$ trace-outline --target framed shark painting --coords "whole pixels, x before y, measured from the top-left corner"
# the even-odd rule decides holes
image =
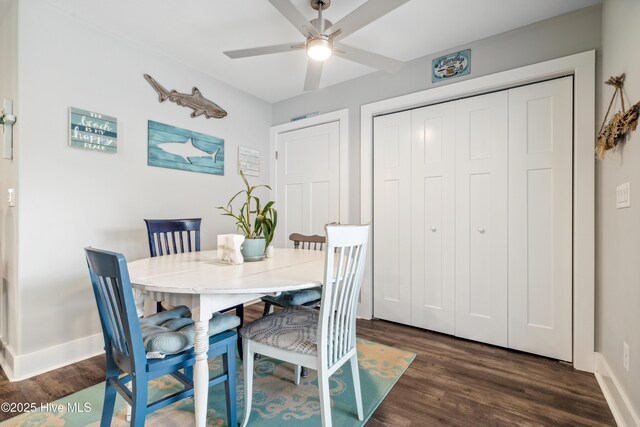
[[[148,165],[152,166],[219,175],[224,175],[224,140],[219,138],[148,120]]]

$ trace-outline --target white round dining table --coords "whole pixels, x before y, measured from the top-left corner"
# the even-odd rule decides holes
[[[173,305],[185,305],[190,308],[195,322],[194,350],[196,354],[196,360],[194,368],[194,397],[196,426],[204,427],[206,423],[209,372],[207,360],[208,342],[208,322],[213,313],[233,306],[251,301],[268,294],[274,295],[284,291],[304,289],[320,285],[323,280],[326,253],[321,251],[296,249],[283,249],[277,248],[272,258],[235,265],[220,261],[216,250],[168,255],[137,260],[127,263],[132,286],[148,296],[147,300],[156,301],[166,301]],[[146,304],[147,308],[156,304]]]

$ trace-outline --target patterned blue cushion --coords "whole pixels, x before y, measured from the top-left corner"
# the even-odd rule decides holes
[[[195,334],[195,325],[190,312],[186,306],[179,306],[169,310],[160,312],[140,319],[140,326],[146,353],[152,352],[165,355],[178,353],[193,347]],[[232,315],[215,313],[209,322],[208,336],[212,336],[227,330],[237,327],[240,323],[239,317]]]
[[[298,306],[291,306],[277,312],[272,313],[244,326],[240,331],[242,337],[274,347],[295,352],[312,355],[317,354],[317,334],[319,323],[319,311],[311,308]]]
[[[277,296],[266,296],[262,297],[262,301],[281,307],[286,307],[299,305],[303,305],[314,302],[319,301],[322,295],[322,286],[313,288],[294,291],[286,291]]]

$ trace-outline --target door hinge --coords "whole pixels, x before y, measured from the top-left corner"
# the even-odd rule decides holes
[[[275,159],[278,160],[278,152],[276,149],[275,154]]]

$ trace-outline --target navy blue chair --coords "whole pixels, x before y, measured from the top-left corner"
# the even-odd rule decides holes
[[[167,355],[163,358],[147,359],[143,334],[137,314],[125,257],[121,254],[90,248],[85,248],[91,280],[97,304],[105,342],[106,362],[106,382],[101,427],[110,427],[117,391],[132,408],[131,426],[144,426],[146,415],[151,412],[193,395],[193,378],[178,371],[182,369],[192,371],[195,360],[195,354],[192,348],[173,354]],[[236,374],[235,347],[238,334],[232,330],[225,330],[220,333],[211,336],[208,357],[223,356],[223,373],[209,380],[209,387],[225,382],[226,400],[228,422],[230,426],[236,426]],[[153,379],[170,374],[184,386],[183,390],[164,397],[156,402],[148,403],[148,382]],[[131,381],[132,391],[125,385]],[[121,371],[126,375],[121,377]]]
[[[172,254],[199,251],[201,246],[200,239],[201,218],[194,218],[190,219],[145,219],[148,233],[150,256],[153,257]]]
[[[151,257],[180,253],[199,251],[201,250],[200,236],[201,218],[194,218],[190,219],[145,219],[148,233],[149,248]],[[241,303],[224,311],[235,310],[236,316],[240,317],[240,324],[237,328],[238,332],[243,325],[244,317],[244,307]],[[238,339],[238,350],[241,359],[243,356],[242,341]],[[162,310],[162,303],[158,302],[157,312]]]

